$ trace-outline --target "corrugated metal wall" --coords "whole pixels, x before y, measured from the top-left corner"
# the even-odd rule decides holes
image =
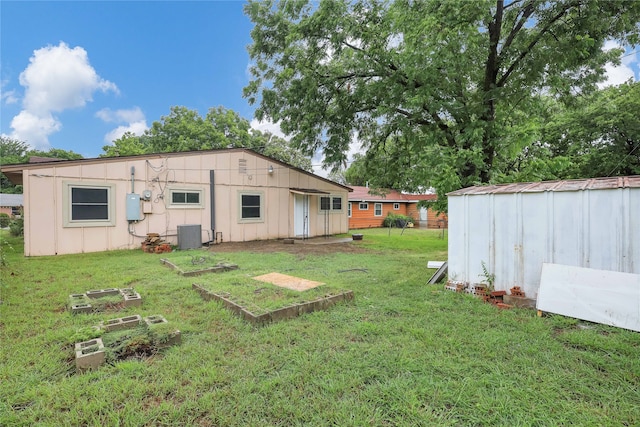
[[[483,282],[482,262],[486,265],[489,272],[495,275],[495,290],[507,290],[515,285],[522,287],[528,297],[536,299],[543,262],[640,274],[640,188],[616,188],[599,190],[526,192],[489,194],[475,194],[449,195],[448,201],[449,227],[449,280],[470,283]]]

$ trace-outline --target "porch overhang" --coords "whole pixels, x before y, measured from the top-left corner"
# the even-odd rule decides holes
[[[324,191],[315,189],[295,188],[289,188],[290,192],[295,194],[306,195],[327,195],[331,193]]]

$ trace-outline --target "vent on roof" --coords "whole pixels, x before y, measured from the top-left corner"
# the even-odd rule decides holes
[[[245,159],[239,159],[239,173],[244,174],[248,173],[247,172],[247,160]]]

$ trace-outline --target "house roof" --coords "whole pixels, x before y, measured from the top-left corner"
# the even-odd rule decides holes
[[[8,194],[0,193],[0,206],[5,207],[18,207],[23,206],[23,194]]]
[[[385,195],[384,196],[380,195],[370,194],[370,188],[361,186],[352,186],[353,192],[349,194],[348,201],[363,201],[367,202],[371,201],[388,202],[399,203],[417,202],[423,200],[436,200],[437,196],[434,194],[407,194],[401,193],[396,190],[387,189],[381,190]]]
[[[449,196],[492,194],[526,193],[552,191],[555,192],[568,191],[592,190],[626,188],[640,188],[640,176],[626,176],[622,177],[609,177],[567,180],[518,183],[467,187],[447,194]]]
[[[22,184],[22,174],[23,170],[34,170],[56,166],[97,164],[109,162],[117,162],[130,159],[156,159],[169,157],[192,156],[213,153],[245,152],[297,171],[332,184],[352,192],[351,188],[278,160],[258,153],[250,149],[244,148],[232,148],[228,149],[208,150],[148,154],[127,156],[106,157],[67,160],[39,158],[37,162],[33,163],[2,165],[0,170],[13,184]]]

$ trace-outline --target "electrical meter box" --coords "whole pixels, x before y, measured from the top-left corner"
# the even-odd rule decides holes
[[[140,195],[132,193],[127,194],[126,207],[126,217],[127,221],[139,221],[143,219],[141,212],[140,199]]]

